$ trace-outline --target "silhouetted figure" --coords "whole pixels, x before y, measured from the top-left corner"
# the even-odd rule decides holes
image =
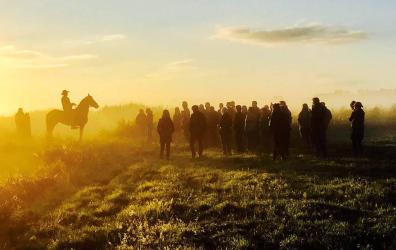
[[[188,143],[190,140],[190,116],[191,116],[188,104],[185,100],[182,104],[182,107],[183,109],[181,113],[182,117],[182,127],[184,135],[185,138]]]
[[[230,101],[229,104],[229,108],[227,110],[229,113],[232,119],[233,120],[234,120],[236,112],[236,106],[235,101]]]
[[[146,114],[145,114],[143,109],[140,109],[138,115],[136,117],[135,122],[137,129],[138,132],[140,137],[142,138],[146,135],[147,131],[147,118]]]
[[[203,104],[200,104],[199,107],[199,111],[203,114],[205,115],[205,108]]]
[[[231,150],[232,144],[232,118],[227,108],[223,108],[223,114],[220,123],[220,132],[223,150],[223,154],[226,155],[231,155],[232,149]]]
[[[211,106],[209,102],[206,102],[203,110],[201,111],[204,115],[207,122],[207,128],[205,132],[204,139],[204,146],[207,148],[214,146],[214,142],[213,144],[214,139],[211,137],[213,132],[213,128],[215,125],[215,132],[216,134],[217,126],[217,122],[216,124],[217,116],[217,112],[216,114],[216,118],[214,119],[212,119],[211,114]]]
[[[290,142],[290,138],[292,121],[292,117],[291,112],[288,107],[285,101],[280,101],[280,107],[283,114],[283,118],[285,123],[284,140],[284,146],[286,154],[289,155]]]
[[[69,91],[65,90],[63,90],[61,94],[62,96],[61,100],[62,106],[66,119],[71,121],[71,128],[73,129],[77,127],[72,123],[74,123],[74,119],[73,106],[77,105],[76,104],[71,102],[68,96]]]
[[[19,108],[17,114],[16,112],[15,119],[16,131],[19,136],[24,137],[30,137],[31,135],[31,126],[30,117],[28,113],[24,113],[23,109],[21,108]]]
[[[173,118],[173,122],[176,136],[177,136],[176,140],[178,140],[182,130],[183,122],[182,115],[179,107],[176,107],[174,113]]]
[[[326,132],[328,116],[327,108],[321,104],[319,98],[315,97],[314,99],[313,97],[313,102],[311,114],[311,122],[312,140],[317,155],[320,156],[324,156],[324,158],[327,154],[327,147]]]
[[[365,113],[363,110],[363,106],[361,102],[355,102],[353,111],[349,119],[351,123],[352,130],[351,137],[353,148],[353,152],[355,156],[359,156],[361,155],[363,151],[363,147],[362,143],[364,136],[364,131]]]
[[[154,119],[152,110],[149,108],[146,109],[146,114],[147,130],[147,142],[150,143],[152,142],[152,134],[154,123]]]
[[[332,119],[332,115],[331,111],[327,108],[325,102],[321,102],[321,103],[325,110],[325,125],[326,133]]]
[[[207,123],[206,138],[206,145],[209,147],[214,147],[218,146],[219,142],[218,139],[219,135],[218,130],[220,119],[218,113],[213,106],[210,106],[208,112],[207,110],[206,119]]]
[[[244,153],[245,151],[245,141],[244,137],[245,131],[245,126],[246,114],[242,113],[242,108],[239,104],[236,107],[236,114],[235,114],[233,126],[235,138],[236,148],[238,153]]]
[[[302,107],[302,109],[298,116],[298,123],[300,135],[302,139],[306,146],[310,146],[311,144],[311,110],[309,109],[308,104],[304,103]]]
[[[166,150],[166,159],[169,160],[170,156],[170,150],[172,139],[172,135],[175,129],[174,128],[174,124],[172,121],[168,110],[164,110],[163,113],[162,117],[160,118],[157,126],[157,130],[160,137],[160,158],[163,158],[164,152],[165,148]]]
[[[271,142],[270,135],[270,131],[269,124],[271,115],[271,111],[268,105],[265,105],[262,109],[260,113],[260,141],[261,147],[260,145],[261,150],[261,153],[268,152],[270,149],[270,140]]]
[[[194,159],[196,156],[195,144],[198,143],[198,153],[199,157],[202,157],[203,153],[203,138],[205,133],[206,127],[206,119],[204,115],[199,111],[199,107],[195,104],[192,108],[193,112],[190,119],[190,145],[192,156]]]
[[[254,108],[255,107],[250,107],[248,110],[245,123],[245,128],[247,139],[247,147],[249,152],[257,152],[257,148],[259,140],[259,121],[260,117],[259,110]]]
[[[219,106],[219,108],[217,112],[218,112],[220,118],[221,118],[223,109],[224,108],[224,104],[222,103],[220,103]]]
[[[287,153],[288,155],[287,148],[287,136],[286,134],[289,129],[289,123],[287,115],[281,108],[280,104],[276,103],[277,104],[273,104],[273,109],[270,120],[270,127],[273,137],[273,160],[274,160],[278,159],[277,158],[279,154],[282,160],[286,159]]]

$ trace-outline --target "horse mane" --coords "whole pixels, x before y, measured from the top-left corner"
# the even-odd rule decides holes
[[[84,105],[86,101],[87,102],[90,97],[88,94],[87,96],[82,99],[78,105],[76,109],[79,109],[82,105],[83,107],[83,103]]]

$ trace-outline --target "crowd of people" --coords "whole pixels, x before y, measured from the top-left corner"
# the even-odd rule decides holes
[[[229,155],[233,153],[251,153],[260,154],[272,152],[273,159],[285,159],[289,156],[290,139],[292,124],[292,115],[285,101],[274,103],[259,108],[257,102],[253,101],[250,107],[237,105],[232,101],[225,104],[220,103],[217,111],[210,103],[191,106],[191,112],[187,102],[182,102],[182,108],[176,107],[172,118],[168,109],[164,110],[162,116],[157,125],[161,145],[160,156],[163,157],[166,150],[165,158],[169,159],[171,142],[174,134],[181,135],[189,142],[192,158],[203,157],[204,149],[214,147],[222,147],[224,155]],[[327,132],[332,116],[331,111],[316,96],[312,101],[312,108],[307,103],[303,105],[297,121],[301,139],[307,148],[312,148],[318,157],[327,157]],[[351,138],[355,155],[360,155],[362,151],[362,143],[364,135],[364,113],[362,104],[355,101],[351,103],[352,113],[350,119],[352,130]],[[141,110],[136,118],[136,127],[144,133],[148,133],[148,140],[152,139],[153,115],[151,110]]]

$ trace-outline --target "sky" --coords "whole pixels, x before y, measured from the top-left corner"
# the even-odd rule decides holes
[[[396,28],[395,1],[381,0],[272,0],[243,1],[225,0],[171,0],[167,1],[101,0],[0,0],[0,115],[12,114],[20,107],[29,110],[61,108],[60,94],[63,89],[69,90],[72,101],[77,102],[89,93],[103,106],[133,102],[171,107],[187,99],[191,104],[211,101],[213,105],[230,100],[248,104],[252,99],[262,104],[283,99],[297,107],[303,102],[307,102],[315,95],[359,90],[378,91],[396,88],[394,77],[396,62]],[[346,105],[351,101],[345,100]]]

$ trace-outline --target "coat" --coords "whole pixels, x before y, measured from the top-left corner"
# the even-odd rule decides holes
[[[174,125],[171,119],[169,118],[160,118],[160,119],[157,126],[157,130],[160,137],[160,142],[163,143],[168,143],[172,141],[172,135],[174,131]]]

